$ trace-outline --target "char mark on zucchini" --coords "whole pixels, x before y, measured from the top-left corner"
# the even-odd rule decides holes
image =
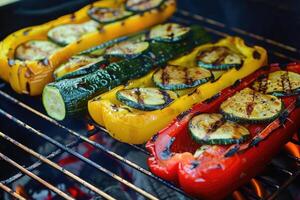
[[[210,47],[199,52],[197,56],[197,61],[199,66],[205,68],[213,70],[227,70],[235,67],[236,68],[240,68],[243,64],[244,56],[240,53],[238,53],[224,46],[216,46],[214,47]]]
[[[89,14],[90,18],[100,23],[105,24],[106,24],[118,21],[126,18],[132,15],[133,13],[129,11],[127,11],[123,8],[116,8],[98,7],[92,7],[88,12],[88,16]]]
[[[127,0],[125,5],[127,10],[135,12],[144,12],[155,8],[159,8],[165,1],[166,0]]]

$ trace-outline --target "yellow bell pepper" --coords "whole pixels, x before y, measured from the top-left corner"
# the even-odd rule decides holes
[[[198,52],[206,48],[214,46],[225,46],[240,52],[245,58],[242,67],[238,70],[234,68],[223,72],[214,72],[215,77],[217,77],[217,80],[203,84],[192,90],[192,89],[181,91],[181,96],[166,107],[160,110],[150,111],[145,111],[134,109],[123,109],[120,106],[124,105],[116,99],[116,92],[123,89],[128,89],[138,87],[155,87],[152,79],[153,71],[144,77],[130,82],[125,86],[120,86],[89,101],[88,105],[88,109],[91,116],[97,123],[105,127],[111,136],[123,142],[135,144],[142,144],[148,140],[157,132],[168,125],[171,121],[173,119],[182,112],[187,110],[195,104],[205,100],[216,94],[223,89],[233,84],[238,80],[252,73],[260,67],[267,64],[267,54],[266,50],[258,46],[250,47],[246,46],[241,38],[234,37],[227,37],[214,44],[207,44],[197,47],[189,54],[172,61],[168,63],[175,65],[188,66],[192,67],[197,66],[196,59]]]
[[[21,61],[14,58],[15,51],[18,46],[23,43],[32,40],[47,40],[47,32],[54,27],[65,24],[79,24],[91,20],[87,14],[88,10],[93,7],[119,7],[123,5],[126,0],[102,0],[87,6],[72,14],[63,16],[55,20],[49,22],[42,25],[25,28],[13,33],[4,39],[0,44],[0,78],[9,82],[14,90],[19,93],[34,95],[40,95],[45,85],[53,80],[52,74],[56,67],[63,63],[73,55],[81,51],[115,38],[134,33],[145,29],[162,22],[169,18],[176,10],[176,0],[167,0],[160,7],[141,13],[134,14],[122,20],[103,25],[99,31],[88,33],[84,35],[76,42],[71,43],[64,47],[63,47],[56,51],[44,61]]]

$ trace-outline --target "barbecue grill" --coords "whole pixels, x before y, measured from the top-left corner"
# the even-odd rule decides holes
[[[143,145],[132,145],[121,143],[111,138],[103,127],[98,126],[87,116],[80,119],[69,119],[63,122],[58,122],[48,117],[42,107],[40,97],[31,97],[15,94],[7,83],[0,82],[0,189],[4,192],[0,194],[0,199],[115,199],[193,199],[174,184],[166,181],[152,174],[148,169],[146,162],[148,154]],[[293,199],[300,198],[299,178],[300,174],[300,156],[297,150],[300,146],[300,142],[296,139],[292,139],[286,146],[286,150],[281,151],[266,168],[263,172],[229,196],[228,199]],[[288,38],[277,41],[273,37],[279,37],[280,33],[272,35],[271,40],[268,36],[252,33],[237,26],[224,23],[222,19],[217,20],[218,15],[211,17],[203,14],[192,5],[199,4],[198,0],[185,3],[180,1],[178,10],[171,20],[183,24],[199,24],[216,39],[229,35],[236,35],[245,39],[249,45],[256,44],[265,47],[268,51],[272,62],[288,63],[297,61],[300,57],[300,49],[290,43]],[[56,17],[58,13],[63,14],[75,10],[89,1],[74,1],[71,11],[69,6],[62,6],[57,13],[53,8],[51,14],[47,13],[42,20],[47,21]],[[15,29],[30,25],[26,23],[17,23],[12,27],[1,30],[1,37]],[[13,10],[20,7],[20,2],[1,8],[1,15],[9,15],[8,10]],[[203,2],[208,11],[218,1]],[[27,12],[23,11],[28,19],[37,16],[37,12]],[[291,28],[290,37],[296,34],[297,25]],[[256,2],[260,6],[264,4],[259,1],[249,1],[248,6]],[[273,8],[269,4],[264,6]],[[44,13],[40,9],[40,16]],[[18,15],[18,13],[11,13],[11,15]],[[203,11],[206,8],[198,8]],[[37,20],[30,23],[37,23]],[[4,27],[5,23],[0,23]],[[300,133],[296,133],[300,137]]]

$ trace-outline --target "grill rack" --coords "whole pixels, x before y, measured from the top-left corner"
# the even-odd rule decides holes
[[[181,194],[187,198],[193,198],[186,194],[180,189],[174,185],[154,175],[146,169],[114,152],[106,148],[105,146],[90,139],[93,135],[106,133],[105,129],[96,125],[94,131],[88,131],[85,136],[50,118],[37,109],[17,99],[23,98],[10,91],[6,92],[1,89],[8,86],[4,83],[0,85],[0,93],[1,99],[15,105],[19,108],[24,109],[31,115],[37,116],[45,122],[51,124],[75,137],[75,139],[66,145],[60,143],[43,132],[38,130],[22,120],[6,111],[0,105],[0,116],[5,117],[28,132],[42,138],[46,141],[56,146],[56,150],[45,156],[40,154],[10,137],[6,134],[0,132],[0,138],[9,142],[25,152],[39,159],[32,164],[26,167],[19,164],[6,155],[0,152],[0,158],[19,170],[20,172],[0,182],[0,189],[17,199],[25,199],[9,186],[25,175],[30,177],[43,185],[65,199],[74,199],[67,194],[35,174],[35,170],[39,169],[43,163],[48,165],[61,172],[75,181],[92,191],[94,195],[98,195],[106,199],[115,199],[104,191],[89,183],[73,173],[55,163],[53,159],[65,152],[77,158],[103,173],[118,181],[148,199],[157,199],[159,198],[110,171],[72,149],[83,142],[91,145],[121,163],[122,163],[147,176],[161,184]],[[171,20],[186,24],[194,23],[202,25],[206,31],[212,34],[214,38],[224,37],[229,34],[242,36],[250,42],[265,46],[271,54],[271,58],[285,62],[296,61],[295,57],[299,57],[300,50],[290,46],[248,32],[234,27],[228,27],[224,24],[208,18],[198,15],[191,14],[187,11],[183,10],[178,10],[176,14]],[[279,166],[273,163],[267,167],[273,169],[287,177],[281,184],[276,183],[262,174],[255,179],[273,190],[264,199],[274,199],[292,182],[300,175],[300,159],[290,155],[284,157],[294,163],[297,167],[293,170]],[[253,190],[252,186],[244,185],[238,191],[249,199],[263,199],[258,192]],[[147,157],[149,154],[143,147],[135,145],[128,145],[133,149],[142,153]],[[297,140],[290,140],[293,144],[300,145]]]

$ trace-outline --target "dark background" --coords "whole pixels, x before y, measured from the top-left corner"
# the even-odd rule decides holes
[[[178,8],[186,10],[218,21],[232,27],[237,27],[242,29],[294,47],[300,48],[300,39],[299,35],[300,27],[300,0],[294,0],[223,0],[178,0]],[[23,0],[8,6],[0,7],[0,39],[3,39],[6,35],[23,27],[39,24],[56,18],[67,13],[70,13],[91,2],[94,0],[74,0],[70,1],[64,0],[53,0],[49,1],[45,0]]]

